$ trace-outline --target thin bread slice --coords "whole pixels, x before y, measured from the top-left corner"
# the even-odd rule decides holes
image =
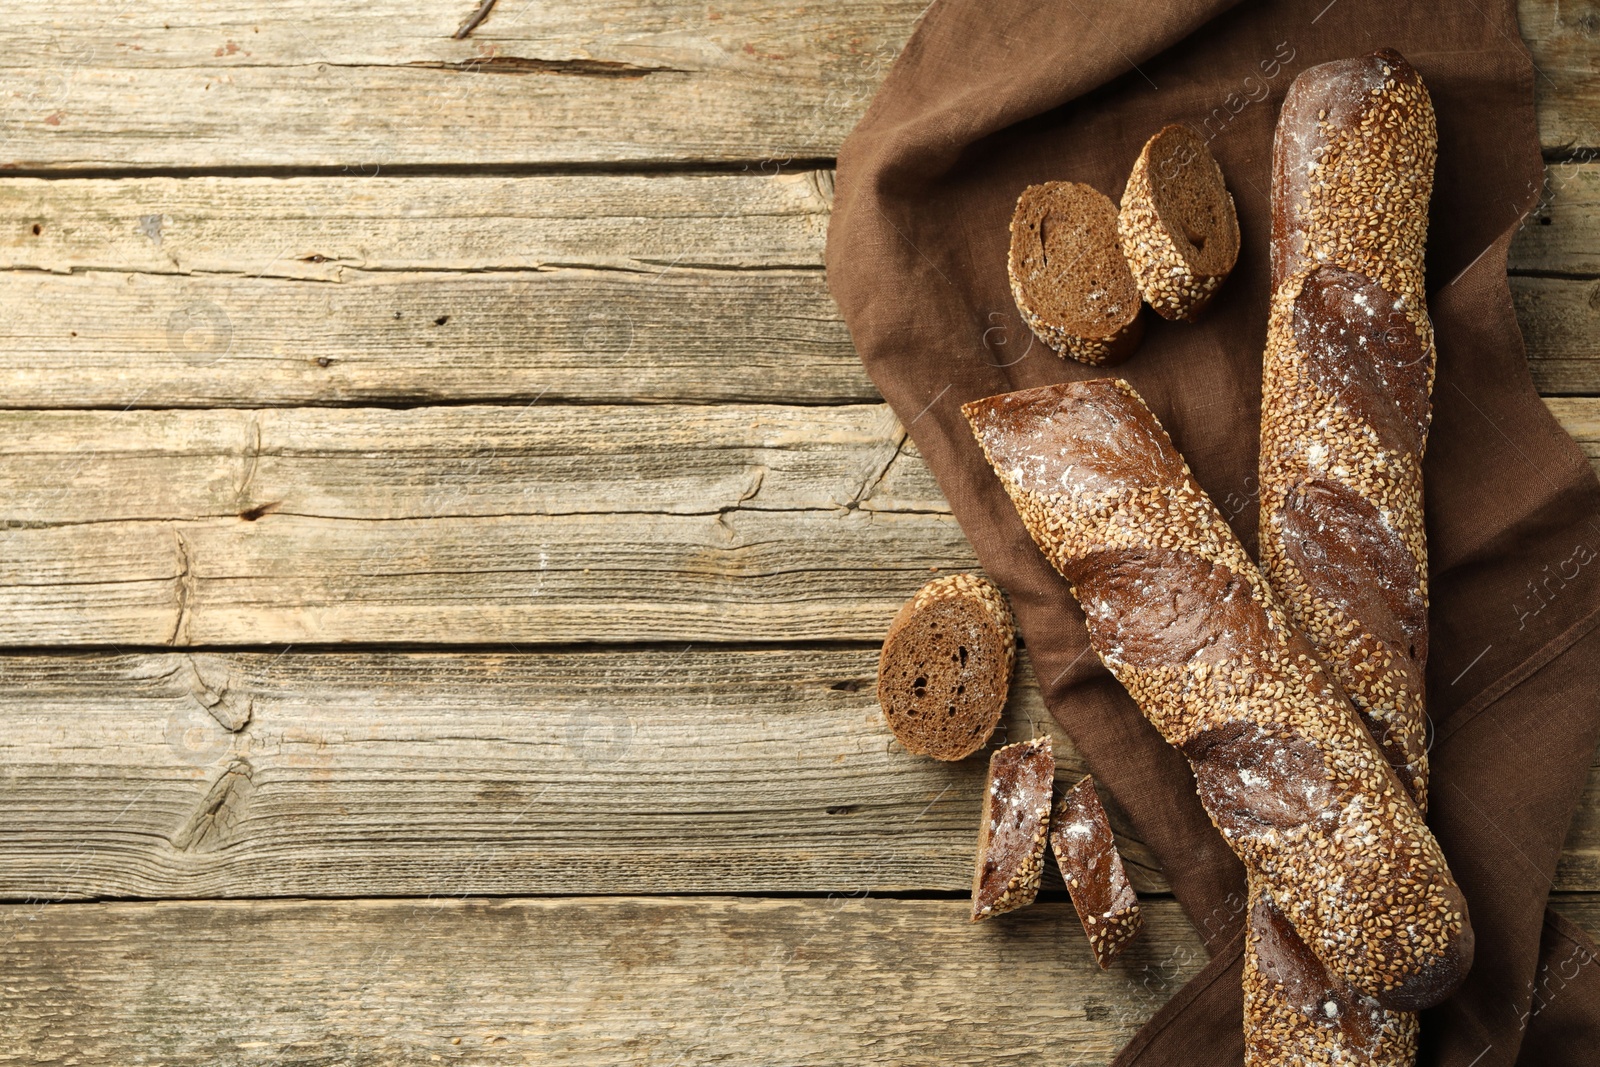
[[[978,575],[956,574],[928,582],[900,609],[891,625],[880,656],[877,692],[887,725],[906,750],[942,760],[961,760],[987,743],[1004,711],[1015,657],[1015,622],[1003,595],[995,585]]]
[[[1072,900],[1099,966],[1105,970],[1142,928],[1143,921],[1137,898],[1116,848],[1110,824],[1090,776],[1086,776],[1060,797],[1050,823],[1050,842]]]
[[[1035,899],[1040,885],[1053,790],[1054,760],[1050,739],[1047,735],[999,748],[991,756],[975,865],[971,920],[975,922],[1025,906]]]
[[[1022,318],[1038,338],[1060,354],[1093,366],[1111,365],[1126,357],[1142,337],[1141,296],[1123,253],[1117,231],[1117,209],[1107,197],[1090,186],[1072,182],[1049,182],[1027,187],[1020,196],[1010,225],[1008,269],[1012,292]]]
[[[1117,226],[1123,252],[1146,302],[1163,318],[1193,321],[1209,303],[1237,260],[1241,242],[1235,206],[1220,169],[1205,141],[1185,125],[1167,125],[1147,142],[1134,166],[1123,195]]]

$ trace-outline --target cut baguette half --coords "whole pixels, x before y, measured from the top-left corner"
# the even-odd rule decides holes
[[[1070,182],[1049,182],[1027,187],[1019,198],[1010,226],[1008,277],[1020,315],[1037,337],[1061,355],[1092,366],[1108,366],[1127,357],[1143,335],[1141,295],[1122,250],[1117,231],[1117,209],[1107,197],[1088,185]]]

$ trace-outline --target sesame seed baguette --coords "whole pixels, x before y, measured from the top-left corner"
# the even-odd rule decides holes
[[[1265,356],[1260,463],[1262,566],[1294,625],[1310,638],[1421,811],[1426,811],[1428,779],[1424,693],[1428,599],[1421,466],[1429,422],[1435,352],[1425,303],[1423,254],[1437,140],[1431,100],[1417,72],[1397,52],[1388,50],[1310,68],[1290,85],[1274,141],[1272,261],[1274,283]],[[1246,1065],[1336,1064],[1406,1067],[1415,1062],[1419,1021],[1413,1013],[1386,1011],[1338,983],[1299,943],[1268,892],[1252,885],[1244,972]]]
[[[1033,903],[1041,883],[1052,801],[1055,764],[1050,736],[1042,736],[1004,746],[992,752],[984,795],[973,879],[971,921],[977,922]]]
[[[1200,800],[1228,843],[1273,898],[1311,951],[1337,976],[1390,1009],[1411,1010],[1436,1004],[1466,975],[1474,946],[1466,906],[1436,842],[1384,758],[1307,641],[1289,626],[1265,579],[1136,392],[1123,380],[1099,379],[1007,394],[970,403],[962,411],[1034,540],[1068,581],[1084,609],[1091,646],[1167,741],[1184,753],[1196,777]]]

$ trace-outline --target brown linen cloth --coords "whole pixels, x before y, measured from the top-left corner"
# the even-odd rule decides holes
[[[1158,857],[1181,903],[1214,958],[1138,1035],[1117,1062],[1142,1066],[1240,1063],[1242,870],[1200,808],[1189,772],[1087,649],[1083,620],[1064,583],[1035,548],[973,441],[958,406],[987,395],[1105,373],[1062,360],[1034,339],[1016,315],[1005,272],[1009,213],[1024,185],[1057,178],[1088,182],[1116,200],[1142,142],[1166,122],[1187,122],[1209,139],[1238,204],[1243,242],[1239,265],[1204,318],[1194,326],[1151,318],[1143,345],[1117,373],[1139,388],[1246,543],[1253,546],[1261,359],[1268,300],[1268,197],[1271,145],[1280,100],[1295,75],[1314,64],[1391,46],[1423,73],[1439,113],[1440,149],[1429,243],[1429,289],[1440,360],[1425,483],[1432,570],[1430,710],[1435,726],[1432,821],[1470,902],[1479,947],[1470,980],[1450,1001],[1425,1015],[1423,1064],[1459,1066],[1600,1064],[1600,962],[1583,931],[1545,909],[1561,847],[1600,734],[1600,493],[1584,456],[1548,413],[1532,386],[1504,272],[1510,239],[1540,195],[1543,173],[1533,111],[1535,70],[1519,36],[1512,0],[1450,0],[1410,6],[1363,0],[1237,4],[1224,0],[935,0],[842,153],[827,253],[829,280],[867,369],[911,433],[987,571],[1010,593],[1048,705]]]

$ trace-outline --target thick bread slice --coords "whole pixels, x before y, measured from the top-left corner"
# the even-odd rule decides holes
[[[1141,297],[1117,235],[1117,210],[1110,200],[1091,186],[1070,182],[1049,182],[1027,187],[1020,196],[1010,225],[1009,280],[1020,314],[1035,335],[1060,354],[1094,366],[1110,365],[1126,357],[1142,337]]]
[[[1050,843],[1072,900],[1099,966],[1105,970],[1142,928],[1142,913],[1115,844],[1110,824],[1090,776],[1086,776],[1060,798],[1051,819]]]
[[[1225,184],[1221,170],[1205,142],[1187,126],[1167,125],[1147,142],[1136,162],[1122,198],[1117,226],[1122,248],[1145,301],[1163,318],[1193,321],[1208,304],[1236,262],[1240,246],[1240,235],[1234,202]]]
[[[991,757],[975,864],[971,920],[975,922],[1025,906],[1035,899],[1040,883],[1050,815],[1055,763],[1049,735],[999,748]]]
[[[877,687],[878,698],[891,732],[908,751],[942,760],[960,760],[980,748],[990,739],[1004,709],[1015,656],[1015,621],[1001,591],[983,577],[961,573],[926,583],[899,611],[891,625],[880,656]]]

